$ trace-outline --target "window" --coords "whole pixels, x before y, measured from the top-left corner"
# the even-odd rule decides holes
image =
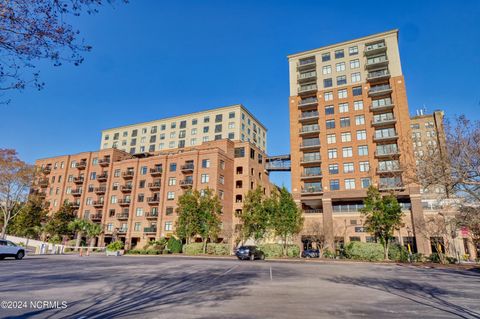
[[[221,114],[217,114],[215,117],[215,122],[217,123],[222,122],[223,118],[223,115]]]
[[[223,137],[222,136],[221,134],[217,134],[217,136],[216,134],[214,138],[216,139],[214,140],[219,140]]]
[[[113,204],[117,203],[117,199],[116,195],[112,195],[111,198],[110,202]]]
[[[201,177],[201,183],[204,184],[209,182],[209,175],[207,174],[202,174]]]
[[[172,221],[168,221],[166,222],[165,223],[165,231],[172,231],[173,229],[173,223]]]
[[[328,105],[330,106],[325,106],[325,115],[333,115],[334,113],[334,106],[332,105]]]
[[[202,162],[202,168],[209,168],[210,166],[210,160],[208,159],[203,159]]]
[[[141,224],[140,222],[136,222],[134,225],[134,231],[141,231]]]
[[[337,79],[337,85],[343,85],[347,83],[346,76],[344,75],[340,76],[337,76],[336,81]]]
[[[329,159],[333,159],[337,158],[337,149],[328,149],[328,157]]]
[[[342,150],[342,154],[343,158],[349,158],[353,156],[353,152],[352,147],[344,147]]]
[[[219,133],[222,132],[222,124],[217,124],[219,125],[215,125],[215,133]]]
[[[349,127],[350,125],[350,118],[348,117],[343,117],[345,118],[340,118],[340,127]]]
[[[359,72],[354,72],[356,73],[352,73],[351,76],[351,82],[354,83],[359,82],[361,81],[361,77]]]
[[[361,178],[361,186],[363,189],[368,188],[371,184],[371,179],[369,178]]]
[[[176,122],[172,122],[171,125],[171,129],[175,129],[176,127]]]
[[[170,172],[175,172],[177,167],[177,164],[175,163],[171,163],[169,168]]]
[[[354,109],[355,111],[362,110],[363,110],[363,101],[354,101]]]
[[[335,121],[333,120],[327,120],[326,123],[326,127],[327,129],[331,129],[335,128]]]
[[[341,141],[344,142],[351,142],[351,132],[345,132],[341,133]]]
[[[346,173],[353,173],[354,171],[354,163],[344,163],[343,166],[343,172]]]
[[[354,59],[356,60],[351,60],[350,63],[350,69],[355,69],[360,67],[360,64],[359,59]]]
[[[342,49],[340,50],[336,50],[335,53],[335,59],[343,58],[344,56],[344,50]]]
[[[192,119],[192,125],[197,125],[198,121],[198,119]]]
[[[96,172],[91,172],[90,176],[90,180],[95,180],[96,178]],[[60,178],[59,181],[60,183]]]
[[[209,137],[208,136],[204,136],[202,139],[203,142],[208,142],[209,141]]]
[[[228,125],[228,129],[234,129],[235,127],[235,122],[229,122]]]
[[[176,131],[175,133],[174,131],[170,133],[170,138],[175,138],[176,136]]]
[[[327,137],[327,144],[332,144],[336,143],[336,135],[334,134],[328,134]]]
[[[327,88],[332,87],[333,83],[332,78],[328,78],[323,80],[323,84],[324,88]]]
[[[339,169],[338,164],[329,164],[329,174],[334,175],[332,174],[337,174],[339,173]]]
[[[349,54],[350,56],[355,55],[359,54],[358,53],[358,46],[351,46],[353,47],[349,47]]]
[[[188,121],[184,120],[180,122],[180,129],[182,129],[186,128],[187,122]]]
[[[353,96],[361,96],[362,94],[362,87],[360,86],[358,87],[356,87],[352,88],[352,92]]]
[[[210,117],[209,116],[205,116],[203,122],[205,123],[209,123],[210,121]]]
[[[185,140],[179,140],[178,143],[178,148],[184,148],[185,146]]]
[[[93,202],[92,198],[88,197],[86,200],[86,205],[92,205],[93,203]]]
[[[337,179],[333,179],[335,180],[330,180],[330,190],[338,190],[340,189],[339,180]]]
[[[166,130],[166,124],[161,124],[160,127],[161,132],[162,131]],[[133,134],[132,135],[133,137]]]
[[[345,62],[339,62],[341,63],[337,63],[336,66],[336,72],[340,72],[345,71],[346,67],[345,66]]]
[[[339,106],[339,112],[341,113],[345,113],[349,111],[348,103],[340,103]]]
[[[233,133],[228,133],[228,139],[233,140],[235,139],[235,134]]]
[[[167,200],[174,200],[175,198],[175,192],[171,191],[169,192],[167,192]]]
[[[236,158],[240,158],[245,157],[245,148],[243,147],[237,147],[239,148],[235,148],[234,153],[234,157]]]
[[[210,127],[206,126],[204,127],[203,128],[203,133],[208,133],[209,132],[209,128]]]
[[[356,134],[357,140],[366,140],[366,130],[358,130]]]
[[[138,217],[143,216],[143,208],[137,208],[136,211],[136,216]]]
[[[368,155],[368,146],[366,145],[361,145],[363,146],[358,146],[358,155],[360,156],[364,156]]]
[[[347,98],[347,90],[345,89],[341,89],[343,90],[339,90],[338,92],[338,96],[339,100],[341,98]]]
[[[349,190],[354,189],[355,189],[355,179],[345,179],[345,189]]]
[[[114,177],[120,177],[120,171],[121,173],[120,169],[115,169],[114,173]]]
[[[225,179],[223,175],[220,175],[219,179],[219,183],[223,185],[224,185],[225,181]]]
[[[363,162],[359,162],[359,168],[360,172],[368,172],[369,170],[369,162],[367,161],[361,161]]]
[[[172,215],[173,215],[174,211],[174,208],[172,207],[166,207],[166,214],[167,216]]]
[[[219,165],[220,163],[219,167],[220,165],[220,169],[224,170],[225,168],[225,161],[224,160],[220,160]]]
[[[179,138],[185,138],[186,134],[186,130],[181,130],[179,133]]]
[[[231,112],[230,111],[229,116],[230,119],[235,118],[235,112]]]
[[[323,66],[322,71],[322,72],[324,75],[329,74],[331,74],[332,70],[331,66],[329,64],[328,66]]]
[[[365,119],[364,115],[357,115],[359,116],[355,116],[355,121],[356,125],[364,125],[365,123]]]
[[[325,53],[323,54],[322,55],[322,62],[330,61],[331,57],[330,58],[330,53]]]
[[[324,94],[324,99],[325,101],[329,101],[333,100],[333,92],[327,92],[325,93]]]

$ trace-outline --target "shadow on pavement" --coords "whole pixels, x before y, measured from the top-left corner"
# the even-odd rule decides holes
[[[443,296],[456,296],[463,297],[463,293],[458,293],[443,289],[424,282],[420,283],[404,279],[394,279],[390,278],[386,279],[367,277],[356,278],[346,277],[338,277],[329,279],[331,282],[358,286],[378,290],[407,300],[412,302],[439,310],[461,318],[469,319],[474,318],[480,318],[480,313],[459,305],[453,303],[446,300]]]

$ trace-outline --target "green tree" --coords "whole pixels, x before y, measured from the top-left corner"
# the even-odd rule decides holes
[[[200,194],[196,191],[189,190],[180,196],[178,200],[178,206],[176,210],[178,215],[178,218],[176,224],[176,233],[179,238],[185,240],[188,245],[194,236],[199,233],[199,222],[197,214],[198,212],[199,200]]]
[[[269,215],[265,203],[267,199],[260,184],[253,190],[249,190],[244,200],[243,210],[240,218],[242,222],[242,228],[241,232],[242,242],[249,238],[253,238],[254,240],[258,240],[264,238],[268,231],[269,223]]]
[[[45,228],[46,233],[51,237],[61,237],[64,239],[68,238],[72,236],[74,232],[68,227],[69,223],[75,220],[76,216],[75,212],[71,205],[67,203],[61,206],[57,212],[55,212],[46,225]]]
[[[283,255],[287,257],[287,251],[288,241],[298,234],[299,234],[303,227],[304,219],[301,211],[295,202],[290,192],[283,186],[279,191],[274,191],[270,197],[265,202],[266,209],[269,213],[270,220],[269,224],[275,235],[281,238],[283,243]]]
[[[202,196],[200,196],[198,211],[199,219],[199,234],[202,239],[203,243],[203,252],[206,253],[207,243],[210,239],[211,242],[217,238],[221,228],[220,229],[221,221],[220,216],[222,213],[222,206],[219,198],[217,194],[215,194],[213,190],[207,188]]]
[[[401,227],[403,214],[397,199],[392,193],[382,196],[377,188],[370,186],[367,192],[367,196],[364,200],[364,208],[361,209],[361,213],[365,215],[366,219],[364,224],[367,231],[380,241],[383,247],[384,253],[384,259],[388,261],[388,252],[390,241],[395,231]]]
[[[100,235],[103,231],[103,229],[101,225],[96,223],[90,222],[88,222],[88,225],[85,231],[86,236],[88,241],[89,241],[89,246],[91,247],[95,245],[95,238]],[[91,248],[88,249],[91,250]]]
[[[73,232],[76,233],[76,242],[75,246],[78,247],[80,246],[82,237],[87,231],[90,226],[90,222],[86,220],[76,218],[67,225],[68,229]],[[77,247],[76,250],[78,249]]]
[[[18,214],[14,218],[8,227],[8,232],[11,234],[22,237],[38,239],[42,233],[43,227],[47,220],[48,211],[44,201],[37,197],[32,196],[25,206],[23,206]]]

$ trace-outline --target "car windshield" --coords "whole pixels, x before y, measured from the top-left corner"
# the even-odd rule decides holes
[[[16,246],[16,244],[12,243],[14,242],[8,241],[7,240],[7,245],[10,246]]]

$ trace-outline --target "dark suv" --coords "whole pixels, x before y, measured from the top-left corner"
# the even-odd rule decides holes
[[[265,256],[263,252],[255,246],[240,246],[236,251],[235,255],[236,255],[238,259],[243,260],[249,259],[252,260],[258,259],[263,260],[265,259]]]
[[[320,253],[319,250],[311,249],[307,249],[302,252],[302,257],[305,258],[318,258],[320,257]]]

